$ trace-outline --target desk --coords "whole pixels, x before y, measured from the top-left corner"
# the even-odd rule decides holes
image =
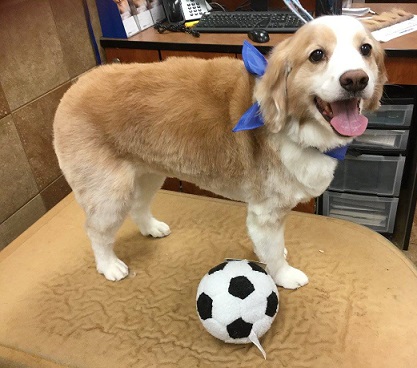
[[[157,51],[171,51],[240,54],[243,41],[248,39],[246,34],[203,34],[198,38],[178,33],[170,33],[160,34],[151,28],[132,36],[128,40],[102,38],[101,44],[109,54],[108,61],[112,60],[114,53],[113,49],[146,50],[150,53],[133,53],[135,58],[131,60],[122,57],[121,61],[155,61],[160,60]],[[395,39],[383,44],[387,56],[386,65],[389,77],[389,84],[408,84],[417,85],[417,65],[415,61],[417,57],[417,31],[405,36]],[[379,13],[395,7],[417,14],[417,4],[388,3],[386,4],[372,4],[372,9]],[[256,45],[262,52],[267,52],[274,46],[292,35],[289,34],[271,34],[269,42]],[[366,4],[355,4],[360,7]]]
[[[298,212],[289,214],[286,230],[286,242],[291,263],[308,274],[311,283],[297,291],[280,289],[280,309],[272,327],[261,340],[267,355],[266,362],[255,346],[225,344],[209,335],[199,322],[195,308],[195,298],[198,284],[203,275],[226,257],[254,259],[252,245],[245,227],[246,207],[241,203],[171,192],[159,191],[154,202],[154,215],[171,225],[172,234],[160,240],[142,237],[133,222],[127,219],[118,233],[115,252],[130,265],[131,275],[117,283],[110,282],[96,272],[93,255],[84,228],[84,216],[72,193],[0,253],[0,367],[61,368],[68,367],[91,368],[135,368],[164,367],[191,368],[204,367],[227,368],[279,367],[344,368],[415,368],[417,359],[417,271],[410,261],[384,237],[362,226],[336,219]]]
[[[105,49],[108,62],[117,59],[123,62],[150,62],[162,60],[169,56],[180,56],[191,55],[206,58],[226,55],[239,57],[243,41],[248,39],[246,34],[201,34],[200,39],[187,34],[177,33],[160,34],[152,28],[144,31],[126,40],[120,39],[101,39],[101,44]],[[417,140],[417,115],[416,108],[410,133],[409,146],[407,150],[405,166],[400,195],[395,227],[391,239],[399,248],[407,250],[412,227],[417,196],[417,145],[411,144]],[[386,65],[390,84],[412,85],[417,87],[417,31],[383,44],[386,54]],[[378,13],[398,7],[417,15],[417,4],[387,3],[385,4],[366,4]],[[271,34],[270,42],[263,44],[256,45],[262,52],[266,53],[274,46],[292,35],[289,34]],[[410,97],[417,102],[417,94]],[[365,6],[365,4],[354,4],[358,7]]]

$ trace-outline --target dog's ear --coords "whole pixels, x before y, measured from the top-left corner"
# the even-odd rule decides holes
[[[364,103],[364,109],[369,110],[377,110],[380,106],[380,100],[382,96],[384,84],[388,81],[387,74],[384,62],[385,56],[384,50],[376,40],[373,49],[373,56],[375,60],[378,70],[378,78],[376,82],[374,93],[372,97]]]
[[[275,133],[279,132],[284,125],[287,117],[287,77],[291,67],[288,57],[289,52],[288,50],[289,38],[274,48],[268,59],[268,65],[264,74],[255,87],[254,96],[260,105],[261,112],[265,122],[265,126],[271,131]]]

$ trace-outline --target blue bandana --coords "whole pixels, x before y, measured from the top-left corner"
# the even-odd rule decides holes
[[[338,147],[324,152],[327,156],[340,160],[344,160],[346,153],[348,149],[348,145],[346,145],[344,146]]]
[[[264,75],[267,65],[267,61],[263,55],[251,44],[245,40],[243,44],[242,53],[243,62],[248,72],[255,76],[260,77]],[[255,129],[264,125],[264,121],[260,110],[260,106],[258,102],[255,102],[242,116],[232,131],[235,132]],[[324,152],[328,156],[339,160],[343,160],[349,147],[347,146],[340,147]]]
[[[242,52],[242,56],[244,64],[248,72],[255,76],[260,77],[265,73],[267,62],[264,56],[251,44],[245,40],[243,44]],[[259,127],[264,125],[264,121],[260,111],[260,107],[258,102],[255,102],[243,115],[233,129],[233,132],[236,132],[244,130],[251,130]]]

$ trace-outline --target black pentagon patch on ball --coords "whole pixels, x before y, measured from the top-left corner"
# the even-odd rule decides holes
[[[272,317],[276,314],[278,305],[278,299],[277,295],[274,291],[268,296],[267,301],[267,306],[265,314],[268,316]]]
[[[202,320],[205,320],[212,317],[212,305],[213,301],[212,300],[207,294],[203,293],[201,293],[197,301],[197,310],[199,315]]]
[[[223,270],[224,268],[228,263],[229,262],[225,262],[223,263],[222,263],[216,266],[209,270],[208,274],[210,275],[217,271]]]
[[[232,278],[229,285],[228,292],[232,295],[241,299],[244,299],[254,291],[255,289],[252,283],[244,276],[238,276],[233,278]]]
[[[257,264],[253,262],[249,262],[248,265],[253,269],[251,270],[257,271],[262,273],[267,274],[267,273],[262,267]]]
[[[230,337],[234,339],[245,338],[249,336],[253,325],[250,323],[246,322],[241,318],[239,318],[227,326],[227,330]]]

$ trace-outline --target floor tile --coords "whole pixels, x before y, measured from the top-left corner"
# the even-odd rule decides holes
[[[0,224],[0,250],[6,246],[39,219],[42,215],[46,213],[46,210],[40,195],[38,195],[31,200],[10,217],[7,220]]]
[[[416,213],[414,217],[413,225],[410,236],[410,241],[409,246],[407,251],[404,251],[404,253],[417,267],[417,210]]]
[[[11,115],[9,115],[0,120],[0,189],[0,224],[4,221],[38,193],[38,189],[33,175]]]
[[[12,113],[13,118],[20,136],[30,164],[32,168],[36,181],[40,190],[42,190],[51,183],[58,178],[61,174],[53,147],[53,134],[52,127],[55,112],[62,96],[72,83],[69,82],[50,92]]]
[[[0,83],[0,119],[4,117],[11,112],[5,95],[1,85]]]
[[[31,101],[68,80],[69,76],[63,57],[62,49],[52,11],[48,0],[39,0],[35,1],[27,0],[1,0],[0,5],[0,48],[2,55],[0,59],[0,82],[6,95],[11,111]]]
[[[96,0],[87,0],[87,2],[90,14],[93,31],[95,36],[96,42],[97,43],[100,55],[102,61],[105,62],[105,55],[104,50],[100,45],[100,39],[102,35],[101,26],[99,17],[97,9]]]
[[[53,12],[58,34],[61,44],[65,63],[70,76],[72,78],[94,67],[96,63],[92,46],[89,35],[83,6],[81,1],[65,0],[55,1],[51,0],[50,4]]]
[[[65,176],[61,176],[49,185],[41,192],[41,196],[45,205],[46,209],[49,210],[53,207],[71,192],[71,189],[64,177]]]
[[[410,244],[409,250],[405,251],[403,251],[404,255],[406,255],[417,267],[417,246],[416,244],[412,245]]]

